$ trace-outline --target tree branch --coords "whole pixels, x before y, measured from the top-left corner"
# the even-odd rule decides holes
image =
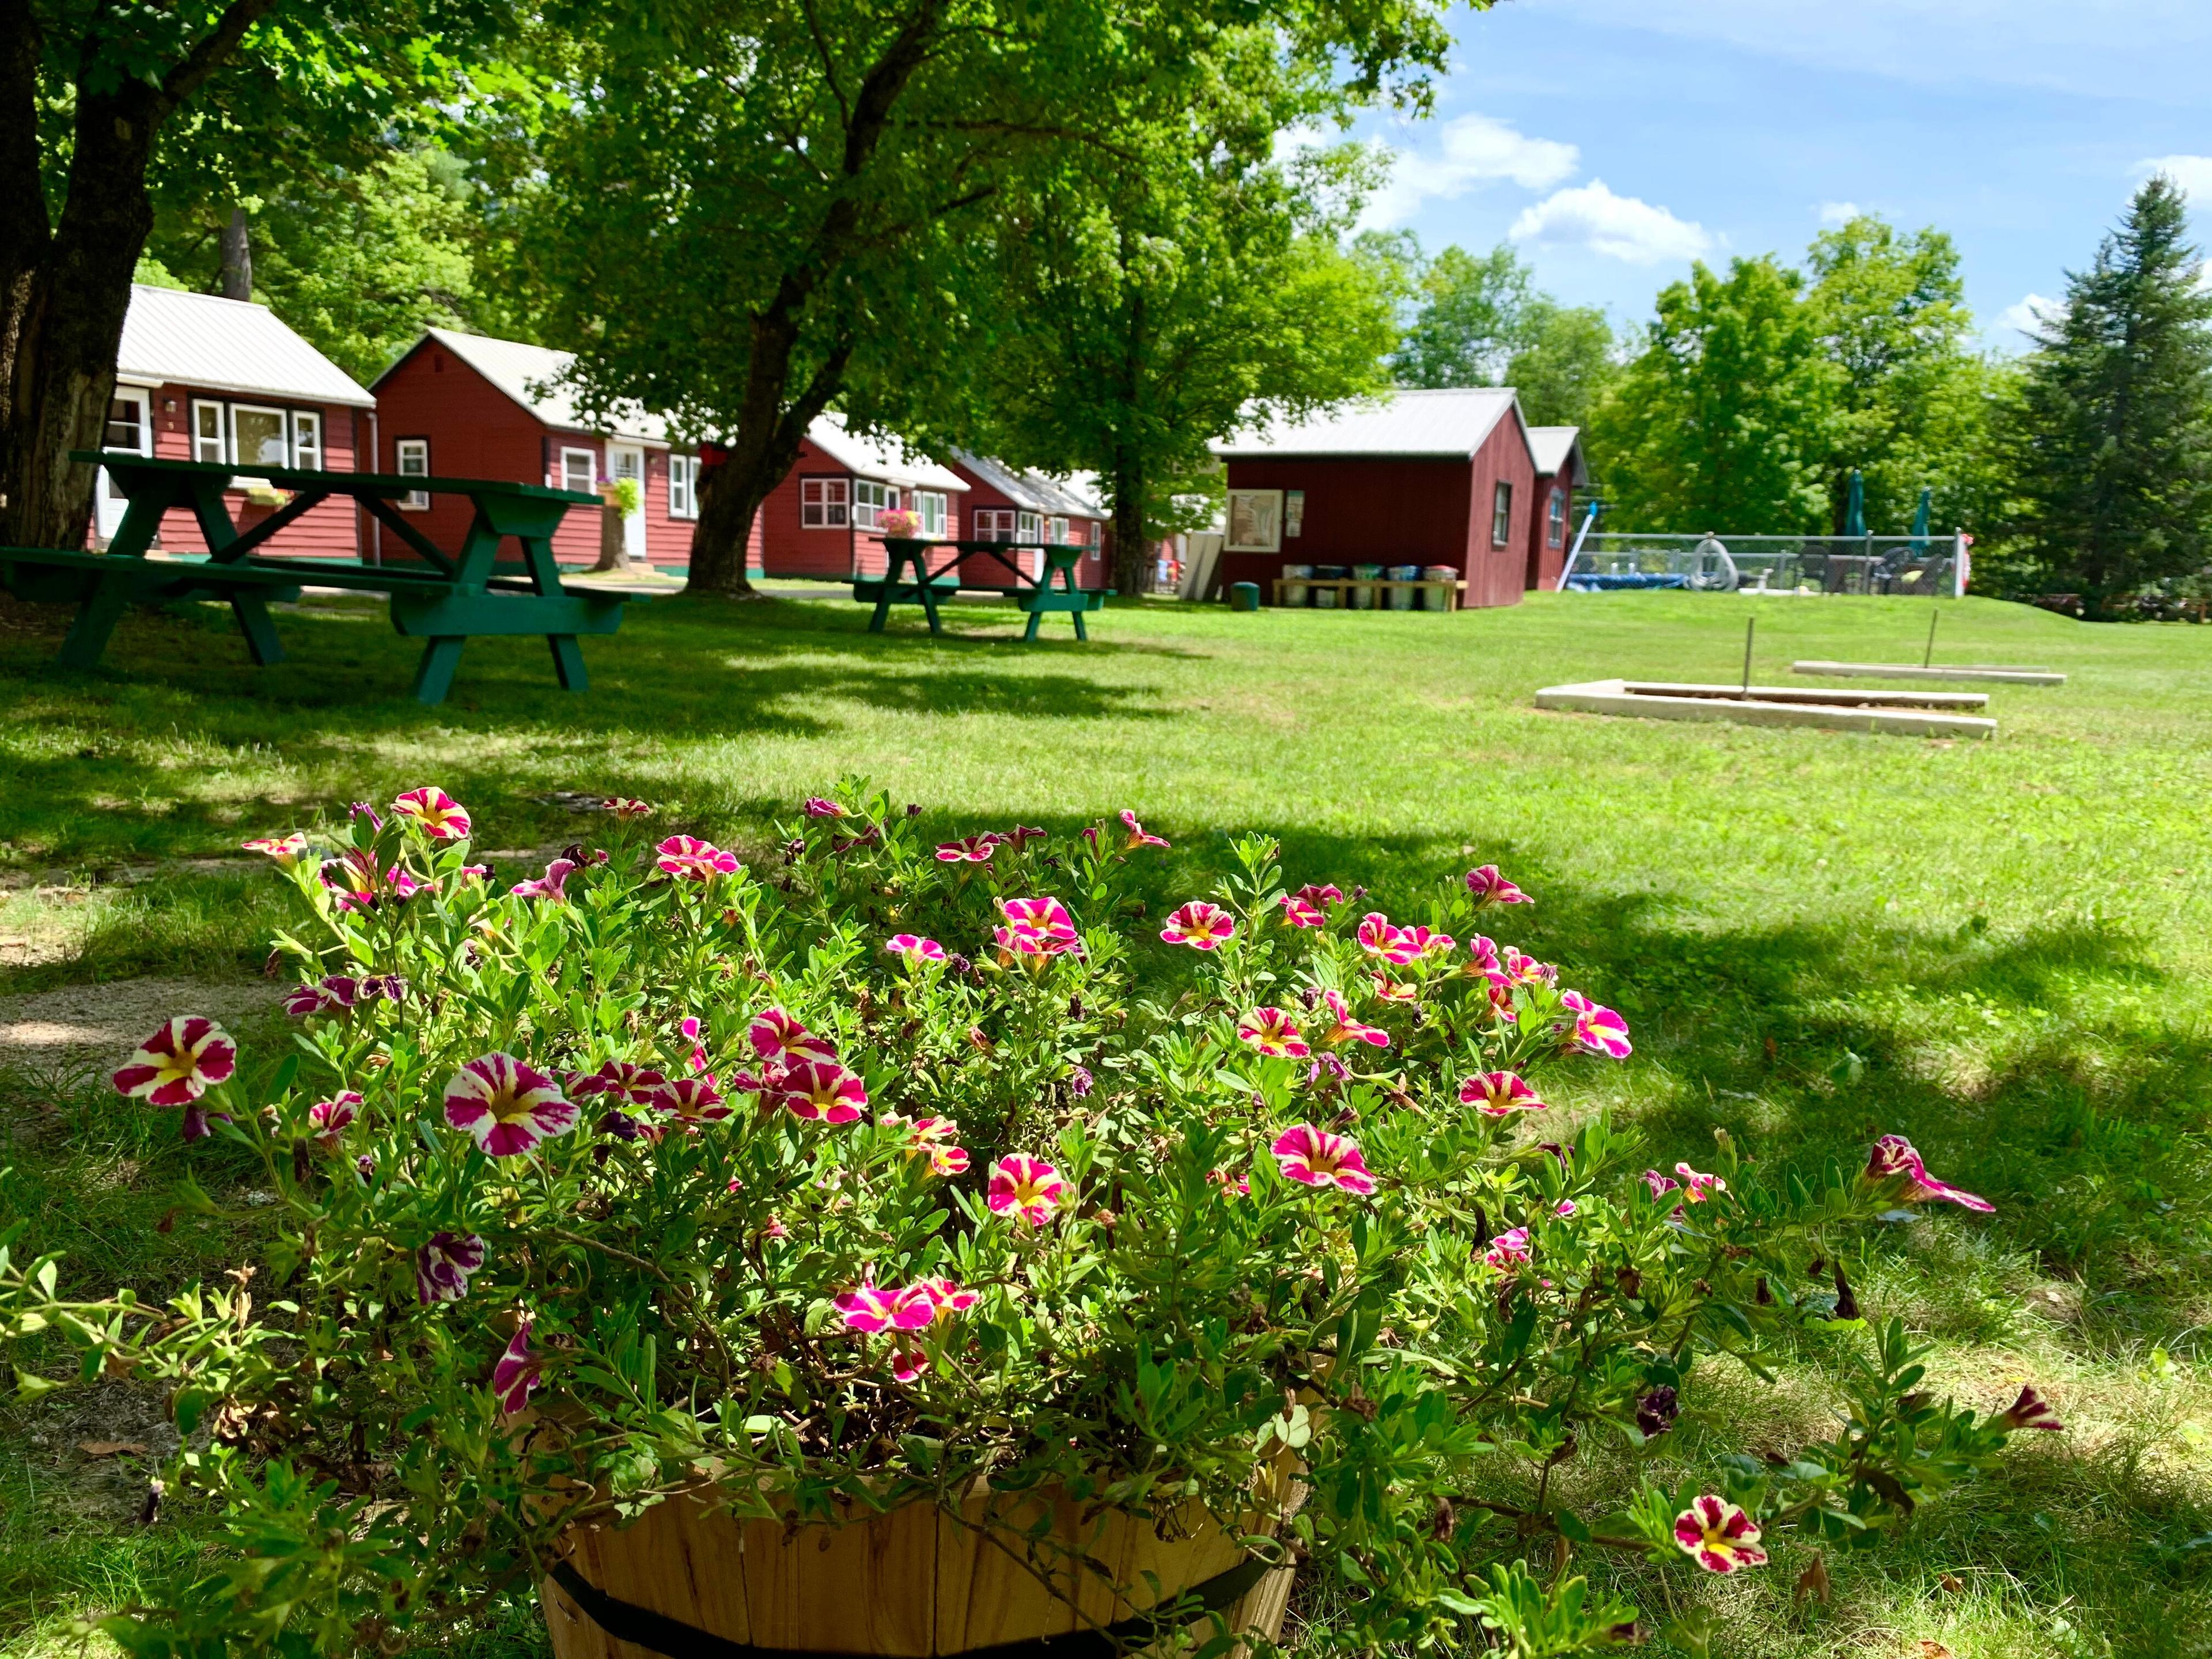
[[[277,0],[233,0],[212,31],[162,78],[156,103],[156,121],[164,118],[199,88],[231,55],[251,27],[274,9]]]

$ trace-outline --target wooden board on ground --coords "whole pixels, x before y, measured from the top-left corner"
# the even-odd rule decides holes
[[[2067,681],[2064,672],[2023,666],[1990,665],[1921,665],[1847,662],[1822,659],[1802,659],[1792,663],[1794,673],[1829,678],[1871,678],[1906,680],[1974,681],[2039,685],[2062,685]]]
[[[1808,726],[1829,729],[1903,735],[1990,738],[1996,733],[1996,720],[1965,712],[1986,707],[1985,693],[1926,691],[1905,692],[1835,690],[1610,679],[1544,688],[1536,693],[1537,708],[1638,718],[1683,720],[1716,720],[1764,726]]]

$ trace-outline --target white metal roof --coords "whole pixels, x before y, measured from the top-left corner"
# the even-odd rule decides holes
[[[1017,469],[994,459],[957,449],[951,452],[955,459],[1015,504],[1047,515],[1101,518],[1104,515],[1097,502],[1076,486],[1073,479],[1063,481],[1032,470]]]
[[[1212,444],[1212,453],[1226,460],[1296,457],[1473,458],[1499,421],[1516,410],[1516,396],[1510,387],[1397,391],[1378,398],[1348,404],[1303,420],[1279,420],[1252,433]]]
[[[665,419],[631,404],[617,409],[611,428],[586,421],[579,410],[572,392],[560,379],[575,361],[574,353],[434,327],[426,329],[426,337],[453,353],[507,396],[549,426],[567,430],[665,446],[671,442]],[[393,371],[388,368],[377,384]]]
[[[964,492],[970,486],[956,474],[917,451],[910,450],[896,436],[856,434],[847,431],[844,416],[830,412],[817,417],[810,428],[808,438],[818,449],[855,475],[903,487]]]
[[[117,356],[118,379],[126,384],[148,386],[177,384],[246,396],[258,396],[371,409],[375,400],[365,388],[262,305],[176,289],[134,284]]]
[[[1570,482],[1577,485],[1588,483],[1587,470],[1578,441],[1579,427],[1566,425],[1528,428],[1528,442],[1539,476],[1555,476],[1571,463]]]

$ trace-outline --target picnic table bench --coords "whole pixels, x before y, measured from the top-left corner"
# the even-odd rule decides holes
[[[967,556],[984,555],[1004,568],[1009,580],[1002,583],[963,584],[1006,593],[1029,617],[1023,640],[1035,641],[1045,614],[1069,613],[1078,641],[1088,641],[1084,615],[1101,608],[1111,588],[1082,589],[1076,581],[1076,566],[1093,548],[1073,544],[987,540],[930,540],[885,538],[887,568],[882,578],[855,576],[852,586],[854,600],[876,605],[867,630],[883,632],[892,604],[918,604],[923,608],[933,635],[943,633],[938,605],[962,589],[958,567]],[[1039,551],[1045,568],[1033,578],[1012,555],[1023,550]]]
[[[311,471],[155,459],[125,451],[73,452],[73,459],[102,466],[129,504],[106,551],[0,547],[0,576],[20,599],[77,604],[78,613],[57,659],[64,667],[95,667],[125,606],[185,598],[228,602],[256,665],[270,665],[286,655],[266,608],[309,586],[386,593],[396,631],[427,641],[413,688],[418,700],[434,706],[447,696],[466,639],[478,635],[544,635],[562,687],[581,691],[588,682],[577,636],[615,633],[630,591],[565,580],[551,554],[551,536],[571,505],[600,503],[597,495],[511,482]],[[262,553],[272,538],[332,496],[354,500],[424,561],[421,568]],[[459,551],[448,553],[397,510],[396,500],[418,493],[463,494],[475,510]],[[222,496],[241,477],[292,492],[290,499],[261,520],[241,530],[231,518]],[[173,508],[191,512],[210,550],[206,555],[168,556],[153,551],[163,514]],[[520,561],[500,561],[500,547],[511,536],[521,548]]]

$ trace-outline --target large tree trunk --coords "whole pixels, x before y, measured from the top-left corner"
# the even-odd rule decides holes
[[[1146,533],[1145,506],[1146,493],[1141,451],[1137,443],[1125,439],[1116,445],[1113,464],[1114,517],[1114,586],[1121,596],[1133,599],[1152,592],[1158,553]]]
[[[222,292],[226,298],[240,301],[251,301],[252,295],[252,268],[249,222],[243,206],[234,206],[220,240]]]

